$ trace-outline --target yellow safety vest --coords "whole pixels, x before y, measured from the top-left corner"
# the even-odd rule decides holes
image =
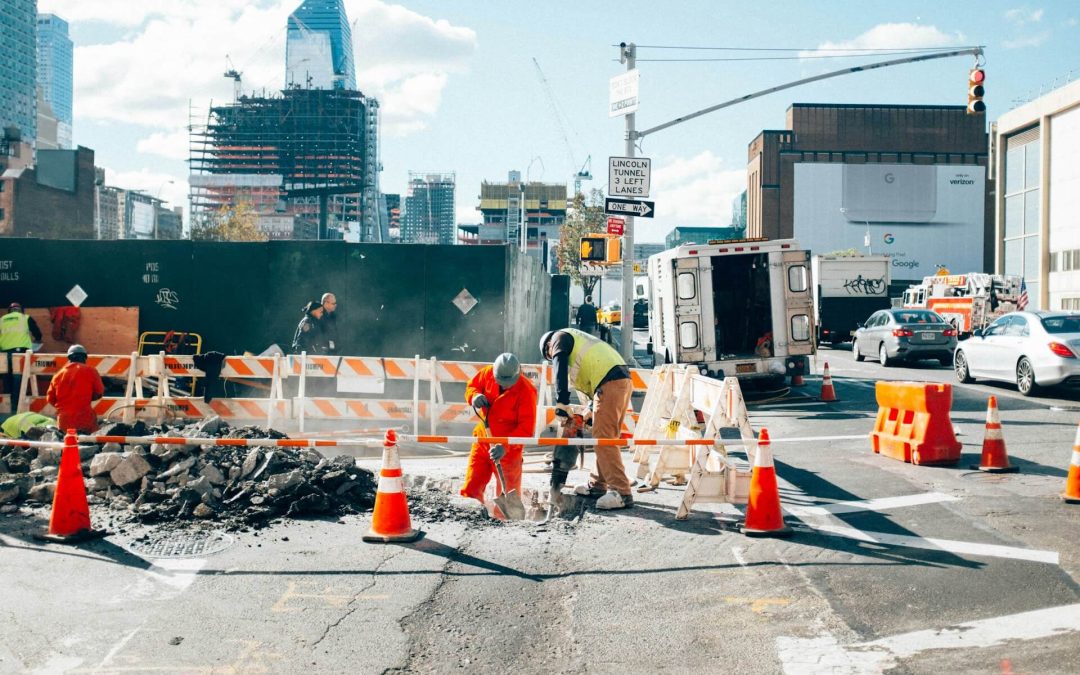
[[[600,382],[614,367],[627,364],[619,353],[608,344],[589,334],[576,329],[567,328],[560,331],[570,334],[574,339],[574,346],[570,354],[568,378],[570,383],[579,391],[590,397],[594,396]]]
[[[4,434],[10,438],[22,438],[29,429],[36,426],[56,426],[56,420],[33,412],[26,412],[9,417],[0,427]]]
[[[29,317],[21,312],[12,312],[0,317],[0,351],[10,351],[16,349],[29,349],[32,345],[32,340],[29,328]]]

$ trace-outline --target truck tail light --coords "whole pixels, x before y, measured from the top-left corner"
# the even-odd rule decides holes
[[[1065,358],[1076,358],[1076,356],[1072,350],[1065,344],[1057,342],[1051,342],[1048,346],[1055,355]]]
[[[900,337],[910,337],[914,335],[914,333],[911,329],[905,328],[897,328],[892,331],[893,336]]]
[[[956,329],[952,328],[947,328],[942,331],[942,335],[946,337],[956,337],[957,333]]]

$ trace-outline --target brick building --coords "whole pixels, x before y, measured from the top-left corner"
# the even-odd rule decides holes
[[[9,166],[6,161],[10,158],[0,156],[0,236],[66,239],[96,239],[95,222],[95,180],[94,151],[81,146],[76,150],[38,150],[36,166]]]
[[[985,115],[966,115],[966,106],[848,105],[796,103],[787,110],[786,130],[765,130],[750,143],[748,155],[747,237],[794,238],[817,254],[847,249],[893,257],[893,279],[912,280],[934,273],[938,266],[951,267],[958,273],[989,270],[993,264],[991,189],[987,182],[988,142]]]

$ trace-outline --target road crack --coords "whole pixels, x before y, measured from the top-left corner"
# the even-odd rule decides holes
[[[322,633],[315,641],[311,643],[311,647],[315,647],[328,637],[330,633],[347,619],[361,606],[357,601],[375,586],[378,580],[378,576],[385,565],[403,553],[405,549],[398,548],[383,558],[374,569],[371,574],[371,581],[361,589],[354,593],[346,605],[343,614],[325,627]]]

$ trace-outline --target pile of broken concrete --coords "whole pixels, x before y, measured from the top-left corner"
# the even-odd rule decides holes
[[[174,444],[125,445],[111,443],[80,446],[79,451],[90,504],[105,504],[129,521],[164,524],[215,520],[231,528],[261,527],[277,517],[336,516],[370,510],[374,504],[376,481],[371,471],[357,467],[354,458],[345,454],[329,459],[314,449]],[[22,502],[49,504],[53,497],[62,449],[58,447],[17,448],[0,445],[0,510],[11,510],[11,505]],[[147,427],[144,423],[108,425],[97,433],[112,436],[161,436],[195,438],[285,438],[285,434],[258,427],[232,427],[217,417],[186,426]],[[58,429],[39,430],[37,440],[62,441]]]

